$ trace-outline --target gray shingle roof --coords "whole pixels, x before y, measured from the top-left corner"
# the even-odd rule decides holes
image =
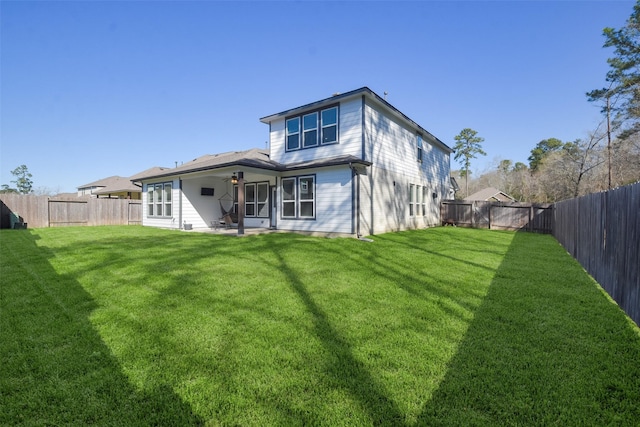
[[[140,192],[141,188],[133,183],[129,178],[117,177],[111,177],[111,178],[106,186],[97,191],[92,192],[97,195],[103,194],[110,194],[122,192]]]
[[[272,161],[269,157],[269,152],[265,150],[255,148],[250,150],[229,152],[212,155],[203,155],[175,168],[167,169],[158,174],[146,176],[139,181],[155,178],[166,177],[181,174],[212,170],[232,166],[241,166],[280,172],[295,170],[355,163],[368,166],[372,163],[360,159],[351,155],[339,156],[285,165]]]
[[[515,201],[515,199],[506,193],[493,187],[488,187],[464,198],[464,200],[471,201],[488,201],[492,199],[499,201]]]

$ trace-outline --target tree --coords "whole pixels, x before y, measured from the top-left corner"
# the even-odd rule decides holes
[[[475,159],[479,155],[487,155],[482,149],[481,144],[485,139],[477,136],[477,131],[473,130],[469,128],[465,128],[454,138],[456,142],[454,149],[456,153],[454,157],[455,160],[463,159],[462,164],[464,168],[465,186],[465,196],[469,196],[468,187],[468,178],[471,159]]]
[[[597,102],[602,102],[604,106],[603,111],[608,115],[613,114],[616,123],[626,123],[620,135],[622,140],[640,130],[640,0],[635,3],[632,13],[625,26],[619,29],[606,28],[602,31],[605,38],[604,48],[614,47],[614,56],[607,60],[610,68],[606,75],[606,81],[610,83],[608,88],[597,89],[587,93],[588,101]]]
[[[546,156],[555,151],[560,150],[563,146],[562,141],[556,138],[550,138],[541,141],[537,144],[535,148],[531,150],[531,154],[528,159],[529,163],[529,167],[534,173],[541,165]]]
[[[1,188],[0,189],[0,193],[18,193],[18,191],[14,188],[9,187],[7,184],[2,184]]]
[[[3,190],[9,190],[5,192],[17,192],[23,194],[29,194],[32,190],[33,182],[31,179],[32,175],[28,170],[27,165],[22,165],[10,172],[17,178],[11,181],[12,183],[16,184],[16,189],[10,188],[6,185],[1,186]]]

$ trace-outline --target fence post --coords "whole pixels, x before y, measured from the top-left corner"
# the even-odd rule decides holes
[[[533,220],[534,217],[533,204],[531,204],[529,210],[529,217],[528,221],[529,229],[530,232],[534,231]]]

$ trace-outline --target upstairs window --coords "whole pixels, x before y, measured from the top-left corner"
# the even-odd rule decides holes
[[[313,147],[318,145],[318,113],[317,112],[303,116],[303,130],[304,134],[303,141],[303,148]]]
[[[417,160],[418,162],[422,162],[423,160],[423,143],[422,136],[418,134],[417,137],[416,146],[417,144]]]
[[[338,106],[312,112],[299,116],[286,119],[286,151],[292,151],[307,148],[316,147],[320,145],[332,144],[338,142]]]
[[[298,117],[286,120],[287,135],[286,146],[287,151],[292,150],[296,150],[300,148],[300,118]]]
[[[322,111],[322,144],[328,144],[337,142],[337,131],[338,115],[338,111],[337,107],[333,107]]]

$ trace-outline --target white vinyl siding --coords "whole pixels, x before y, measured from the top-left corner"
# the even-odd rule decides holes
[[[352,234],[352,212],[351,171],[348,166],[309,170],[304,172],[310,173],[299,177],[315,176],[315,191],[314,198],[315,218],[311,219],[297,218],[287,218],[283,215],[278,218],[278,229],[285,230]],[[295,180],[299,176],[282,177],[282,184],[288,180]],[[284,185],[280,185],[280,199],[285,197],[282,190]],[[290,187],[284,191],[291,192]]]
[[[373,163],[366,176],[361,176],[361,198],[364,194],[370,199],[362,201],[366,208],[360,210],[361,228],[362,233],[380,233],[405,229],[433,226],[439,224],[439,200],[447,196],[449,187],[449,153],[431,143],[428,135],[422,134],[420,144],[422,161],[416,161],[418,145],[418,128],[412,127],[406,122],[390,116],[379,104],[367,101],[365,109],[365,159]],[[432,193],[437,193],[438,199],[432,198]]]
[[[307,149],[287,149],[287,125],[288,121],[283,118],[270,123],[270,158],[279,163],[287,164],[346,155],[353,155],[361,158],[362,148],[362,129],[361,125],[362,111],[362,101],[360,97],[341,101],[337,111],[339,115],[335,126],[331,124],[330,118],[326,114],[323,123],[322,111],[327,110],[326,108],[318,110],[320,114],[320,123],[319,138],[330,138],[333,129],[337,130],[337,143],[330,140]],[[301,148],[303,136],[298,135],[297,140]],[[302,133],[303,125],[299,123],[298,131]],[[305,115],[304,111],[300,116],[295,116],[299,118]]]

